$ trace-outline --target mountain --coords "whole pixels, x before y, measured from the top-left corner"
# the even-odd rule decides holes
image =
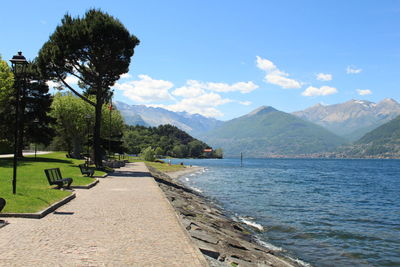
[[[400,114],[400,104],[394,100],[389,98],[387,98],[378,103],[375,103],[363,100],[351,100],[343,103],[332,105],[324,105],[318,104],[305,110],[292,113],[294,115],[322,126],[336,134],[345,138],[350,141],[354,141],[358,139],[368,132],[393,119]]]
[[[212,118],[208,118],[198,114],[191,114],[184,112],[174,112],[161,108],[147,107],[143,105],[129,105],[120,101],[116,101],[114,104],[121,113],[125,120],[125,124],[132,125],[151,126],[155,127],[160,125],[171,124],[187,132],[191,135],[196,137],[222,124],[223,122]]]
[[[206,142],[214,147],[222,147],[225,156],[239,156],[242,151],[248,157],[265,157],[279,155],[293,155],[314,153],[330,151],[345,143],[344,139],[335,135],[322,127],[307,121],[301,119],[293,115],[277,110],[272,107],[263,106],[244,116],[226,122],[220,126],[212,130],[202,137]]]
[[[352,146],[346,147],[340,152],[347,157],[376,158],[400,158],[400,115],[394,119],[382,125],[370,132],[365,135]]]

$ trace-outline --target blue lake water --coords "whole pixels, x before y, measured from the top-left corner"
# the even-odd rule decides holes
[[[280,248],[291,256],[316,266],[400,266],[400,160],[298,159],[245,159],[241,168],[239,159],[205,159],[201,160],[187,159],[176,159],[173,163],[184,162],[185,165],[195,165],[207,167],[204,173],[190,174],[180,179],[188,185],[197,189],[220,205],[227,211],[251,223],[255,223],[263,227],[263,231],[256,233],[260,240]]]

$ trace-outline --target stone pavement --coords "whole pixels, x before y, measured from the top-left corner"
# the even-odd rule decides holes
[[[0,266],[185,266],[208,266],[205,260],[180,223],[174,210],[159,187],[150,175],[146,166],[142,163],[132,163],[119,170],[111,176],[101,180],[98,185],[89,190],[76,190],[77,197],[69,203],[61,207],[55,212],[39,220],[35,219],[6,218],[10,224],[0,229]]]

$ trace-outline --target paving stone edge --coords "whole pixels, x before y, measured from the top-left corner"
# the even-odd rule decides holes
[[[72,194],[48,207],[45,209],[39,212],[35,213],[0,213],[0,217],[10,217],[23,218],[36,219],[40,219],[44,217],[48,214],[54,211],[61,206],[67,203],[76,197],[76,193],[72,193]]]
[[[89,189],[93,187],[99,183],[99,179],[97,177],[95,181],[94,181],[88,185],[87,185],[71,186],[72,189]]]
[[[148,170],[151,176],[152,180],[152,181],[160,192],[167,204],[169,209],[171,210],[174,215],[176,219],[176,220],[182,229],[186,237],[195,249],[195,253],[197,254],[197,258],[198,258],[201,265],[206,267],[210,266],[202,253],[199,248],[195,243],[183,224],[180,218],[175,209],[169,201],[165,194],[159,186],[158,184],[151,173],[150,170]],[[149,169],[147,165],[145,166]]]

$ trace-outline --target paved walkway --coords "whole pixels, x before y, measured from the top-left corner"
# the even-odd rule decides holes
[[[32,219],[6,218],[10,224],[0,229],[0,266],[186,266],[207,266],[205,259],[193,243],[181,225],[173,209],[143,163],[133,163],[117,171],[114,175],[101,180],[99,184],[90,190],[76,190],[77,194],[76,198],[53,213],[40,220]]]

